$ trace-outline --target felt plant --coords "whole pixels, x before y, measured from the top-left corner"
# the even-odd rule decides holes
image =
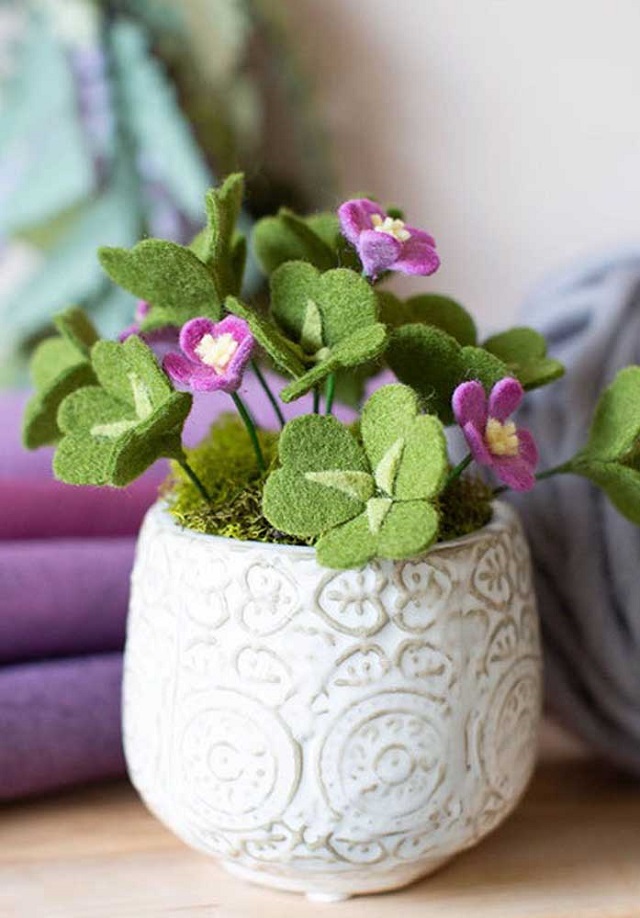
[[[538,470],[538,450],[530,433],[519,425],[517,413],[529,390],[552,383],[564,373],[537,331],[519,326],[483,339],[470,312],[451,298],[430,291],[402,300],[381,286],[393,271],[429,275],[440,265],[432,236],[403,222],[400,213],[363,198],[348,201],[335,212],[302,217],[286,210],[257,222],[252,239],[253,252],[267,274],[268,298],[241,299],[248,244],[238,228],[243,189],[243,176],[233,175],[206,196],[206,225],[188,247],[158,239],[146,239],[130,249],[101,249],[100,261],[112,280],[140,298],[134,324],[121,333],[119,342],[101,340],[81,311],[72,308],[56,318],[56,335],[37,346],[32,366],[35,391],[25,411],[24,438],[28,447],[55,444],[54,473],[71,484],[125,486],[161,457],[172,459],[172,479],[163,494],[178,521],[201,532],[315,545],[319,563],[335,568],[361,567],[375,558],[397,560],[418,556],[437,540],[471,533],[492,518],[491,497],[506,490],[527,491],[542,480],[558,474],[577,473],[601,487],[620,511],[640,525],[640,367],[625,368],[603,393],[584,447],[557,467]],[[181,434],[195,392],[206,402],[212,392],[227,392],[239,418],[221,420],[198,448],[184,449]],[[240,389],[252,374],[277,422],[278,433],[260,428]],[[333,415],[334,403],[348,387],[361,409],[349,426]],[[386,367],[398,380],[375,389],[367,400],[359,398],[373,371]],[[454,427],[467,451],[451,459],[445,427]],[[296,400],[302,413],[288,422],[284,412]]]
[[[361,416],[361,441],[334,417],[307,415],[291,421],[284,430],[279,445],[280,468],[269,476],[264,493],[264,514],[274,527],[291,535],[318,537],[317,552],[320,563],[333,567],[358,567],[375,557],[396,559],[418,555],[436,540],[439,520],[434,502],[445,484],[448,467],[445,437],[441,423],[433,416],[420,414],[417,396],[411,389],[400,384],[381,387],[366,403]]]
[[[377,302],[375,294],[367,282],[352,270],[336,269],[322,273],[309,264],[297,261],[283,264],[271,277],[271,311],[274,319],[287,338],[294,343],[306,371],[282,390],[281,397],[285,402],[300,397],[339,368],[358,366],[379,355],[383,349],[386,341],[386,327],[377,320]]]

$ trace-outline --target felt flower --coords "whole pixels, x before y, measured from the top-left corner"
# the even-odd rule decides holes
[[[356,249],[366,275],[375,278],[386,270],[393,270],[410,275],[432,275],[438,268],[440,264],[435,241],[431,235],[387,214],[377,203],[367,199],[354,199],[341,204],[338,213],[342,234]]]
[[[361,566],[374,558],[404,559],[419,555],[436,540],[439,524],[437,498],[446,480],[447,470],[446,444],[442,424],[435,416],[420,414],[418,398],[409,387],[401,385],[383,386],[373,394],[363,409],[359,439],[333,416],[305,415],[288,422],[278,444],[280,467],[268,477],[263,496],[263,513],[277,530],[301,537],[317,537],[316,549],[319,562],[324,566],[341,569]]]
[[[217,391],[234,392],[239,388],[245,367],[252,354],[255,342],[248,325],[243,319],[230,315],[218,323],[203,317],[193,319],[187,322],[180,331],[179,342],[182,353],[170,353],[164,358],[163,368],[174,383],[195,391]]]
[[[521,491],[531,490],[535,483],[535,470],[538,460],[538,454],[535,442],[529,431],[517,428],[510,416],[519,406],[524,394],[521,383],[513,377],[505,377],[494,385],[488,398],[481,383],[475,380],[463,383],[455,389],[452,399],[453,411],[457,422],[462,429],[474,459],[482,465],[492,468],[502,482],[514,490]]]
[[[141,324],[148,315],[150,311],[150,306],[145,300],[139,300],[136,305],[136,308],[134,314],[134,321],[122,331],[118,337],[119,342],[123,342],[133,335],[139,335],[141,330]]]

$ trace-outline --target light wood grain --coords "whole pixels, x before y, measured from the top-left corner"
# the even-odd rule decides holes
[[[0,810],[0,917],[5,918],[192,918],[277,918],[331,915],[337,918],[640,918],[640,786],[570,746],[546,741],[540,766],[523,804],[507,823],[475,849],[460,856],[438,874],[402,892],[329,906],[310,905],[303,899],[246,885],[226,875],[213,861],[187,849],[145,811],[132,790],[125,782],[68,793],[51,799],[13,805]]]

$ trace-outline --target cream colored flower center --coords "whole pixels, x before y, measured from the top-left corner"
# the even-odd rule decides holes
[[[489,418],[486,426],[485,435],[485,439],[489,449],[492,454],[498,456],[514,456],[518,455],[519,445],[516,426],[513,421],[508,421],[503,423],[494,418]]]
[[[389,216],[382,217],[378,214],[372,214],[372,224],[375,231],[388,234],[392,236],[400,242],[405,242],[412,236],[406,228],[404,221],[400,219],[396,219]]]
[[[219,375],[223,374],[238,348],[238,343],[230,333],[225,333],[216,338],[207,332],[202,338],[195,348],[195,352],[203,363],[212,368]]]

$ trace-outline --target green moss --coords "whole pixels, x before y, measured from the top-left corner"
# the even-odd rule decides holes
[[[258,472],[255,456],[244,426],[234,415],[224,415],[212,428],[209,434],[198,447],[187,451],[188,461],[203,482],[212,498],[211,504],[206,504],[193,484],[177,464],[172,463],[172,472],[163,489],[170,511],[180,526],[203,533],[237,539],[286,544],[312,544],[313,540],[299,540],[275,530],[262,515],[262,494],[265,477]],[[439,542],[461,537],[484,526],[491,519],[491,489],[478,478],[466,476],[456,480],[440,497],[441,524]],[[261,430],[259,437],[267,465],[271,467],[276,463],[278,434]]]
[[[471,533],[485,526],[490,520],[492,516],[492,509],[491,504],[493,497],[492,492],[488,485],[479,478],[472,476],[462,476],[454,481],[451,486],[444,491],[439,500],[439,507],[441,514],[439,541],[443,542],[458,538]]]
[[[211,504],[206,504],[193,484],[177,464],[173,462],[171,475],[163,487],[163,495],[167,498],[170,511],[180,526],[203,533],[244,540],[293,544],[305,544],[275,530],[262,515],[262,492],[266,476],[262,476],[257,467],[256,458],[245,428],[239,419],[232,415],[224,415],[211,429],[210,433],[196,448],[186,451],[188,462],[202,481],[212,498]],[[278,435],[272,432],[259,431],[260,444],[268,467],[276,461]]]

